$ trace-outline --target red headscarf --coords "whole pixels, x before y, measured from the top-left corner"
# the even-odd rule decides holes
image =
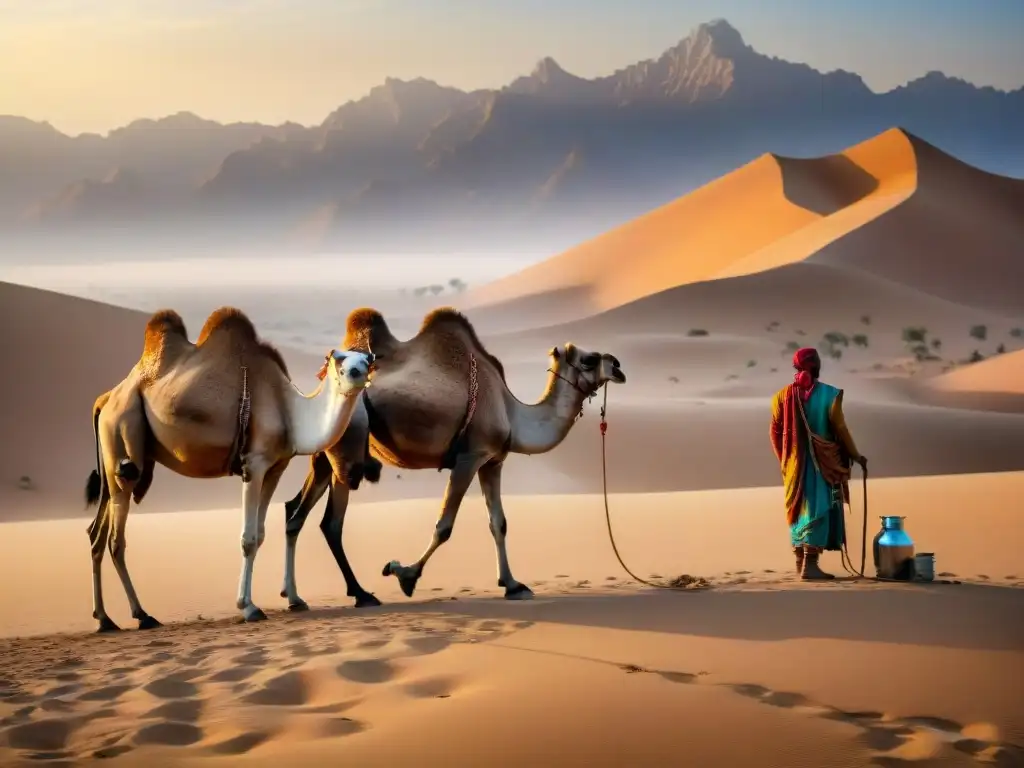
[[[794,381],[802,400],[806,402],[811,395],[816,380],[813,374],[820,370],[821,361],[816,348],[806,347],[796,351],[793,358],[793,365],[796,370]]]

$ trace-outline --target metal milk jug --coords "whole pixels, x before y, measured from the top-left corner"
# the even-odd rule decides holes
[[[877,578],[903,580],[912,580],[914,576],[914,543],[904,529],[904,516],[881,516],[881,528],[873,539],[873,554]]]

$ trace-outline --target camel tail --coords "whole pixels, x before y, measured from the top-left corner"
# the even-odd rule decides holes
[[[96,467],[90,474],[86,484],[85,495],[86,508],[96,505],[100,499],[103,487],[103,473],[102,458],[98,427],[98,423],[101,411],[106,402],[107,397],[102,397],[94,404],[93,413],[94,440],[96,449]]]

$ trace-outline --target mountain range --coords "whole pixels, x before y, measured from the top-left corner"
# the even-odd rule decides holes
[[[972,165],[1004,175],[1024,176],[1024,88],[1009,92],[978,86],[934,71],[886,93],[874,93],[856,73],[825,72],[755,52],[726,20],[704,23],[659,56],[592,80],[574,76],[549,57],[503,88],[468,92],[424,80],[387,79],[360,99],[343,104],[318,126],[215,123],[186,112],[156,120],[139,120],[105,135],[66,136],[48,124],[0,115],[0,237],[27,246],[63,246],[83,239],[112,246],[181,248],[195,244],[348,251],[537,248],[550,251],[605,230],[691,190],[767,152],[802,157],[831,153],[897,124]]]

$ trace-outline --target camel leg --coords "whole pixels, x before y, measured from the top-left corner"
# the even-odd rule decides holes
[[[381,602],[372,594],[366,591],[359,583],[350,565],[344,550],[343,539],[343,530],[350,494],[350,490],[347,480],[332,474],[327,503],[320,527],[326,541],[346,582],[347,595],[355,598],[355,608],[380,606]]]
[[[127,568],[125,555],[126,545],[126,526],[134,484],[139,475],[138,465],[129,461],[119,464],[118,469],[119,475],[117,485],[113,484],[110,503],[110,530],[109,547],[114,567],[125,591],[133,617],[137,620],[139,629],[150,629],[162,626],[158,620],[148,614],[142,607],[136,593]]]
[[[243,558],[236,606],[241,610],[244,620],[249,622],[265,620],[267,615],[252,602],[252,580],[256,556],[260,542],[260,521],[261,491],[264,478],[267,473],[266,462],[260,457],[249,457],[246,462],[249,481],[242,480],[242,493],[243,527],[241,537],[241,546]]]
[[[533,593],[529,587],[515,580],[510,569],[506,546],[507,520],[503,510],[500,487],[503,462],[487,462],[479,471],[478,476],[487,507],[489,518],[489,527],[495,543],[498,569],[498,585],[505,588],[505,598],[512,600],[532,599]]]
[[[93,614],[94,618],[98,620],[98,632],[120,631],[120,627],[108,616],[105,610],[102,587],[102,565],[104,554],[110,538],[111,519],[110,498],[109,488],[104,480],[101,489],[101,493],[95,518],[88,528],[91,548],[92,562],[93,602],[94,607]]]
[[[308,604],[298,595],[296,580],[296,557],[297,539],[310,512],[329,487],[332,472],[330,464],[325,454],[321,453],[314,456],[311,460],[311,468],[298,495],[285,504],[286,559],[283,588],[280,595],[288,600],[289,610],[299,611],[308,610]]]
[[[460,505],[472,481],[487,457],[476,454],[463,454],[458,456],[449,477],[441,513],[435,527],[431,543],[416,562],[408,566],[403,566],[397,561],[392,561],[385,565],[382,572],[384,576],[394,575],[398,578],[401,589],[407,597],[411,597],[425,565],[438,547],[448,541],[452,533]]]

